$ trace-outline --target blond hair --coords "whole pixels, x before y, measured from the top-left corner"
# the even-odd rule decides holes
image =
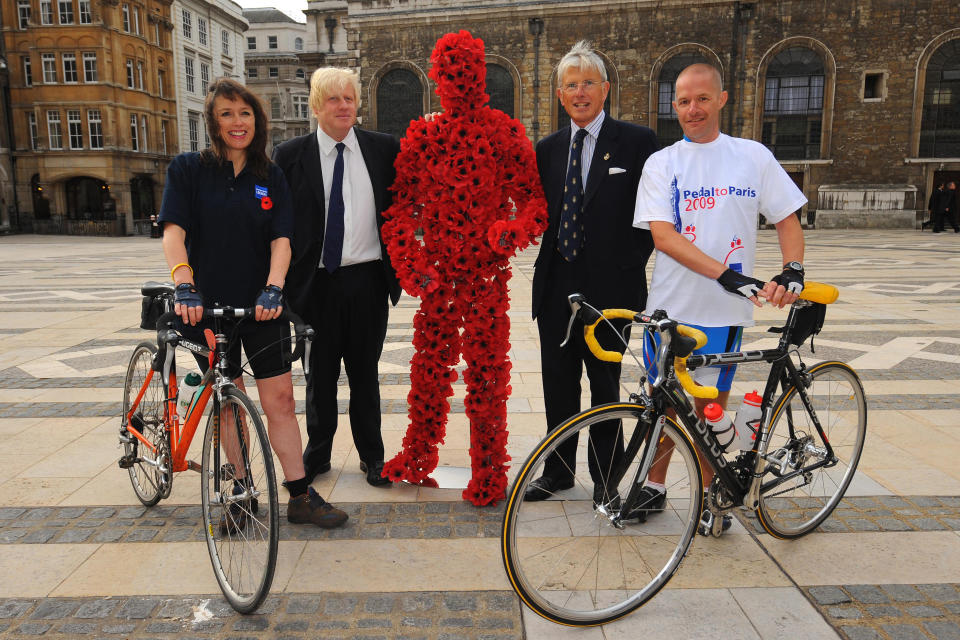
[[[349,85],[353,87],[356,99],[356,105],[359,109],[361,102],[361,91],[358,73],[354,70],[338,67],[322,67],[315,70],[311,77],[310,84],[309,105],[312,111],[319,111],[327,98],[334,93],[341,92]]]

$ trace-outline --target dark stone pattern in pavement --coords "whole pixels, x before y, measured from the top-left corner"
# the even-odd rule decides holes
[[[911,531],[960,531],[960,496],[858,496],[843,498],[835,510],[816,531],[820,532]],[[755,512],[739,509],[735,512],[746,525],[757,533],[764,533]],[[789,511],[795,511],[798,518],[802,514],[811,515],[810,506],[802,502],[781,497],[776,499],[787,505]]]
[[[807,596],[842,637],[851,640],[905,640],[909,639],[960,640],[960,584],[882,584],[878,585],[846,585],[803,587]]]
[[[255,614],[244,616],[233,611],[220,594],[206,596],[0,599],[0,637],[19,638],[29,636],[57,639],[94,638],[122,638],[132,640],[167,638],[266,639],[384,639],[391,638],[520,640],[523,636],[519,599],[511,591],[482,592],[329,593],[325,594],[271,594]]]
[[[204,539],[201,506],[159,505],[148,508],[137,506],[58,507],[0,507],[0,544],[91,543],[136,542],[174,542]],[[338,503],[351,516],[343,527],[332,530],[303,525],[291,525],[286,520],[286,505],[280,504],[280,540],[344,539],[437,539],[499,537],[505,501],[497,506],[478,508],[467,502],[369,503]]]

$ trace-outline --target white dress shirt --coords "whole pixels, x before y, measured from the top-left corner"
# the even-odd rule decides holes
[[[343,184],[344,220],[344,234],[341,267],[382,259],[373,188],[359,145],[355,130],[351,128],[344,140],[345,148],[343,152],[344,168]],[[337,142],[318,127],[317,132],[325,198],[324,206],[325,216],[329,209],[329,201],[337,152],[336,147]],[[324,264],[321,257],[320,268]]]

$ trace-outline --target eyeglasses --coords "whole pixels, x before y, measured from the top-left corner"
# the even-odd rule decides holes
[[[584,91],[588,91],[602,84],[602,81],[590,80],[589,79],[578,83],[576,82],[569,82],[562,85],[563,92],[572,93],[576,92],[581,86]]]

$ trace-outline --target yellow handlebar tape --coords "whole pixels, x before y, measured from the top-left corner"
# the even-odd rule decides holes
[[[697,385],[686,368],[687,357],[675,357],[674,362],[675,372],[678,380],[683,388],[691,395],[696,398],[713,399],[718,396],[718,390],[714,387],[710,387]],[[694,328],[683,325],[677,325],[677,332],[685,336],[696,339],[696,344],[695,349],[703,347],[707,342],[707,336],[702,332]]]
[[[614,351],[606,351],[599,344],[594,335],[595,329],[602,318],[598,318],[594,323],[584,326],[584,339],[591,353],[598,359],[607,362],[617,363],[622,361],[622,354]],[[609,320],[616,319],[634,320],[636,313],[633,311],[625,309],[606,309],[601,312],[603,317]]]
[[[806,281],[799,298],[822,304],[830,304],[834,302],[838,299],[839,293],[838,289],[831,285],[810,281]]]

